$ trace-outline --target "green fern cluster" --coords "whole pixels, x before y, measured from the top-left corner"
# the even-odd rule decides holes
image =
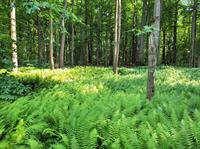
[[[200,75],[200,70],[188,70],[181,68],[176,69],[171,67],[158,70],[156,94],[154,99],[150,104],[146,99],[145,91],[146,81],[146,70],[143,68],[122,70],[124,73],[116,77],[112,75],[112,71],[106,68],[84,67],[78,67],[73,69],[53,71],[45,70],[28,70],[15,76],[19,79],[35,78],[35,75],[40,79],[55,81],[56,86],[48,88],[46,87],[36,93],[20,98],[12,103],[4,102],[0,102],[0,149],[13,149],[17,148],[24,149],[30,148],[31,149],[67,149],[93,149],[97,148],[104,149],[132,149],[134,148],[142,149],[164,148],[162,149],[175,148],[185,149],[188,148],[200,148],[200,82],[196,78]],[[188,73],[193,74],[195,75],[193,80]]]

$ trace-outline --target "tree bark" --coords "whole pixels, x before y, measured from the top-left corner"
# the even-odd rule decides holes
[[[115,26],[115,45],[114,54],[113,69],[114,74],[117,74],[118,73],[118,69],[117,69],[119,61],[119,54],[120,42],[121,26],[121,0],[116,0],[116,11]]]
[[[196,36],[196,32],[197,18],[196,20],[197,14],[197,6],[196,2],[197,4],[196,0],[194,0],[192,13],[192,17],[191,30],[191,36],[192,34],[191,39],[191,50],[190,63],[190,67],[193,67],[195,63],[194,64],[195,59],[194,54],[195,54],[195,50]]]
[[[11,9],[10,15],[11,23],[11,31],[12,47],[12,56],[13,68],[13,72],[17,72],[18,70],[18,63],[17,48],[17,40],[16,25],[16,12],[15,1],[10,1]]]
[[[173,31],[173,64],[176,64],[177,58],[177,46],[176,48],[177,42],[177,28],[178,14],[178,5],[180,0],[176,0],[175,5],[175,13],[174,11],[175,15],[174,13],[175,17],[174,15]]]
[[[132,64],[135,65],[136,65],[137,61],[137,35],[136,37],[135,32],[132,32]],[[132,18],[132,29],[135,29],[136,27],[136,19],[137,21],[136,16],[137,18],[136,9],[136,1],[134,0],[133,3],[134,1],[133,7],[134,5],[134,10]]]
[[[149,39],[149,46],[148,63],[148,74],[147,91],[147,96],[150,101],[153,97],[155,92],[155,71],[157,63],[157,53],[159,48],[160,40],[160,23],[161,5],[161,1],[163,0],[155,0],[154,13],[154,19],[153,28],[154,28],[153,32],[151,32]]]
[[[64,66],[64,55],[65,41],[65,16],[64,14],[63,14],[62,18],[63,16],[61,24],[62,30],[61,44],[60,55],[60,68],[63,68]],[[66,11],[67,4],[66,0],[64,0],[64,11]]]
[[[162,64],[166,64],[165,59],[166,55],[165,57],[166,53],[166,32],[163,28],[163,45],[162,58]]]
[[[84,54],[84,65],[88,65],[88,60],[89,56],[88,58],[89,49],[88,51],[89,46],[88,37],[88,0],[85,0],[85,25],[86,25],[85,29],[84,44],[84,49],[85,47]]]
[[[50,44],[49,48],[50,52],[50,67],[53,71],[54,67],[54,56],[53,45],[54,41],[53,28],[53,19],[51,15],[50,21]],[[51,14],[51,10],[50,13]]]
[[[145,36],[143,33],[140,38],[139,45],[138,56],[138,60],[137,64],[140,65],[144,65],[144,55],[145,41]],[[146,24],[147,9],[147,0],[143,0],[143,4],[142,15],[141,25],[141,29],[143,29]]]
[[[41,19],[38,13],[37,18],[37,27],[38,41],[38,64],[41,64],[42,62],[43,57],[42,50],[42,38],[41,23]]]
[[[72,37],[71,44],[71,66],[75,65],[74,64],[74,48],[75,50],[74,41],[74,27],[73,20],[71,26],[72,34],[71,39]],[[72,0],[72,14],[74,14],[74,0]]]

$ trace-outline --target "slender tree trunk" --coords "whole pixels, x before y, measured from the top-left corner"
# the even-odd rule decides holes
[[[12,56],[13,68],[13,72],[17,72],[18,70],[18,64],[17,49],[17,40],[16,25],[16,12],[15,1],[10,0],[12,1],[10,1],[11,9],[10,15],[11,23],[11,31],[12,47]]]
[[[154,21],[153,26],[154,30],[155,31],[151,32],[149,39],[149,47],[148,64],[148,74],[147,91],[147,96],[150,101],[154,95],[155,89],[155,83],[154,85],[155,79],[155,71],[157,63],[157,52],[159,48],[160,36],[160,23],[161,5],[161,1],[163,0],[155,0],[154,16]]]
[[[109,47],[110,51],[109,58],[109,65],[112,66],[113,64],[113,52],[114,54],[113,49],[113,36],[114,38],[113,34],[112,23],[112,18],[110,15],[109,20]],[[112,14],[113,13],[109,14],[112,15]]]
[[[116,11],[115,26],[115,45],[114,54],[113,69],[114,74],[117,74],[118,73],[117,66],[118,68],[119,54],[120,42],[121,26],[121,0],[116,0]]]
[[[197,7],[196,0],[194,0],[192,15],[192,20],[191,27],[192,25],[191,29],[192,27],[191,32],[191,50],[190,63],[190,67],[193,67],[194,66],[195,56],[194,57],[195,53],[195,49],[196,37],[196,30],[197,20],[196,22],[197,18],[196,20],[197,14]]]
[[[165,64],[166,64],[165,60],[166,46],[166,32],[163,28],[163,45],[162,58],[162,63]]]
[[[99,21],[97,27],[97,43],[96,56],[96,65],[98,66],[100,62],[99,58],[100,59],[101,42],[101,33],[100,32],[101,28],[101,24],[100,26],[101,21]]]
[[[176,48],[177,40],[177,28],[178,14],[178,8],[179,0],[176,0],[175,5],[175,10],[174,14],[175,12],[173,27],[173,63],[176,64],[177,58],[177,46]]]
[[[43,57],[42,50],[42,38],[41,23],[41,19],[38,13],[37,18],[37,26],[38,40],[38,64],[41,64],[42,62]]]
[[[135,32],[133,32],[132,35],[132,64],[135,65],[136,65],[137,61],[137,38],[135,34]],[[132,29],[135,29],[136,27],[136,14],[137,16],[136,11],[136,0],[134,0],[134,5],[133,3],[134,9],[134,10],[132,18]]]
[[[144,55],[145,41],[145,36],[143,33],[140,38],[139,45],[138,56],[138,60],[137,64],[140,65],[144,65]],[[143,0],[143,5],[142,16],[141,25],[141,29],[143,29],[146,24],[147,9],[147,0]]]
[[[85,0],[85,25],[86,25],[85,29],[84,44],[85,49],[84,52],[84,65],[88,65],[88,54],[89,52],[88,47],[89,49],[88,44],[88,0]]]
[[[53,19],[51,16],[50,23],[50,43],[49,47],[50,53],[50,67],[53,71],[54,67],[54,53],[53,48],[54,44],[53,46],[54,39],[53,30]]]
[[[63,14],[62,18],[63,16],[61,24],[62,28],[62,33],[61,42],[60,57],[60,68],[63,68],[64,66],[64,55],[65,41],[65,16],[64,14]],[[64,10],[66,11],[67,4],[66,0],[64,0]]]
[[[71,25],[72,34],[71,39],[72,37],[71,44],[71,66],[75,65],[74,64],[74,51],[75,47],[74,42],[74,26],[73,21]],[[74,0],[72,0],[72,14],[74,14]]]

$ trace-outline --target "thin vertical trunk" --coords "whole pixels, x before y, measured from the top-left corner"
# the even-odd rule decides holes
[[[196,20],[197,14],[197,5],[195,0],[194,1],[192,15],[192,20],[191,27],[192,25],[191,29],[192,27],[191,32],[191,52],[190,63],[190,67],[193,67],[194,65],[194,64],[195,56],[194,58],[195,53],[195,49],[196,35],[196,28],[197,20],[196,22],[197,18]]]
[[[155,0],[154,13],[154,19],[153,28],[155,28],[156,29],[152,32],[151,33],[149,39],[149,46],[148,63],[148,74],[147,91],[147,96],[150,101],[154,95],[155,91],[155,71],[157,63],[157,53],[159,48],[160,36],[160,23],[161,5],[161,1],[163,0]]]
[[[38,40],[38,64],[41,64],[42,62],[43,57],[42,50],[42,39],[41,24],[41,19],[38,13],[37,18],[37,26]]]
[[[113,36],[114,38],[113,34],[112,23],[112,18],[113,17],[109,16],[109,47],[110,51],[109,58],[109,65],[112,66],[113,64]],[[109,14],[112,15],[112,12]]]
[[[121,0],[116,0],[116,11],[115,26],[115,45],[114,54],[113,69],[114,74],[117,74],[118,73],[117,66],[118,68],[119,54],[120,42],[121,26]]]
[[[100,60],[101,43],[101,31],[100,33],[101,27],[101,23],[100,25],[101,22],[99,17],[98,21],[99,20],[97,27],[97,43],[96,56],[96,65],[98,66],[100,62],[99,58]]]
[[[138,60],[137,64],[140,65],[144,65],[144,55],[145,41],[145,36],[143,33],[140,38],[139,45],[138,56]],[[147,0],[143,0],[143,4],[142,15],[141,25],[141,29],[143,29],[146,24],[147,9]]]
[[[88,0],[85,0],[85,25],[86,25],[85,29],[85,33],[84,40],[85,38],[84,43],[85,47],[84,45],[85,48],[84,53],[84,65],[88,65],[88,51],[89,53],[88,47],[89,49],[88,44]]]
[[[72,32],[72,36],[71,39],[72,37],[71,46],[71,66],[75,65],[74,64],[74,48],[75,50],[74,42],[74,26],[73,21],[71,25]],[[72,0],[72,15],[74,12],[74,0]]]
[[[50,43],[49,47],[50,53],[50,67],[53,71],[54,67],[54,53],[53,48],[54,44],[53,46],[54,39],[53,30],[53,19],[51,15],[50,21]],[[51,14],[51,10],[50,13]]]
[[[173,27],[173,63],[176,64],[177,58],[177,46],[176,48],[177,40],[177,27],[178,13],[178,8],[179,0],[176,0],[175,5],[175,10],[174,14],[175,12]]]
[[[63,68],[64,66],[64,55],[65,41],[65,16],[64,14],[63,14],[62,18],[63,16],[61,24],[62,30],[61,44],[60,55],[60,68]],[[66,11],[67,4],[66,0],[64,0],[64,11]]]
[[[162,58],[162,64],[166,64],[165,60],[166,46],[166,32],[163,28],[163,45]]]
[[[135,65],[136,65],[137,59],[137,38],[135,34],[135,32],[133,32],[132,35],[132,64]],[[135,29],[136,27],[136,1],[134,0],[134,5],[133,3],[134,9],[134,10],[132,18],[132,29]]]
[[[10,15],[11,23],[11,31],[12,47],[12,56],[13,68],[13,72],[17,72],[18,70],[18,64],[17,49],[17,43],[16,45],[17,41],[16,26],[16,12],[15,1],[10,1],[11,9]]]
[[[88,60],[89,64],[91,64],[92,66],[93,62],[93,11],[94,7],[93,9],[93,3],[91,3],[89,4],[90,8],[89,6],[90,9],[89,12],[88,16],[89,14],[89,18],[88,22],[90,25],[89,33],[88,50],[89,50],[88,53]]]

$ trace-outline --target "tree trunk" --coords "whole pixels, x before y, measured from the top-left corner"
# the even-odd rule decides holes
[[[178,6],[179,0],[176,0],[175,5],[175,10],[174,14],[175,12],[173,27],[173,63],[176,64],[177,58],[177,46],[176,48],[177,40],[177,27],[178,13]]]
[[[37,26],[38,40],[38,64],[41,64],[42,62],[43,57],[42,50],[42,39],[41,24],[41,19],[38,13],[37,18]]]
[[[190,63],[190,67],[193,67],[194,66],[195,56],[194,57],[195,53],[195,49],[196,37],[196,30],[197,20],[196,22],[197,18],[196,20],[197,14],[197,7],[196,0],[194,0],[193,8],[192,12],[192,16],[191,31],[191,36],[192,34],[191,39],[191,48]]]
[[[116,11],[115,26],[115,45],[114,54],[113,69],[114,74],[117,74],[118,73],[117,66],[118,68],[119,54],[120,42],[121,26],[121,0],[116,0]]]
[[[166,32],[163,28],[163,45],[162,58],[162,64],[166,64],[165,60],[166,48]]]
[[[63,68],[64,66],[64,55],[65,41],[65,16],[64,14],[63,14],[62,18],[63,16],[61,24],[62,30],[61,44],[60,55],[60,68]],[[64,0],[64,11],[66,11],[67,4],[66,0]]]
[[[17,72],[18,70],[18,64],[17,49],[17,43],[16,45],[17,41],[16,26],[16,12],[15,1],[10,1],[11,9],[10,15],[11,23],[11,31],[12,47],[12,56],[13,68],[13,72]]]
[[[53,44],[54,40],[53,29],[53,19],[51,15],[50,24],[50,44],[49,48],[50,52],[50,67],[53,71],[54,67],[54,57]]]
[[[151,32],[149,39],[149,46],[148,63],[148,74],[147,91],[147,96],[150,101],[154,95],[155,89],[155,83],[154,85],[155,79],[155,71],[157,63],[157,53],[159,48],[160,36],[160,23],[161,5],[161,1],[163,0],[155,0],[154,16],[154,21],[153,26],[154,30],[155,31]]]
[[[88,65],[88,51],[89,53],[88,47],[89,49],[88,42],[88,0],[85,0],[85,25],[86,25],[85,29],[84,44],[84,49],[85,47],[84,54],[84,65]]]
[[[140,65],[144,65],[144,54],[145,40],[145,36],[143,33],[140,38],[139,46],[138,55],[138,60],[137,64]],[[147,9],[147,0],[143,0],[143,5],[142,16],[141,25],[141,29],[143,29],[146,24]]]
[[[132,31],[132,64],[135,65],[136,65],[137,59],[137,38],[134,31],[133,33]],[[134,5],[133,3],[134,9],[134,10],[132,18],[132,29],[135,29],[136,27],[136,14],[137,16],[136,11],[136,1],[134,0]]]
[[[72,31],[72,34],[71,39],[72,37],[71,44],[71,66],[75,65],[74,64],[74,48],[75,50],[74,41],[74,25],[72,21],[71,27]],[[74,0],[72,0],[72,14],[74,14]]]

